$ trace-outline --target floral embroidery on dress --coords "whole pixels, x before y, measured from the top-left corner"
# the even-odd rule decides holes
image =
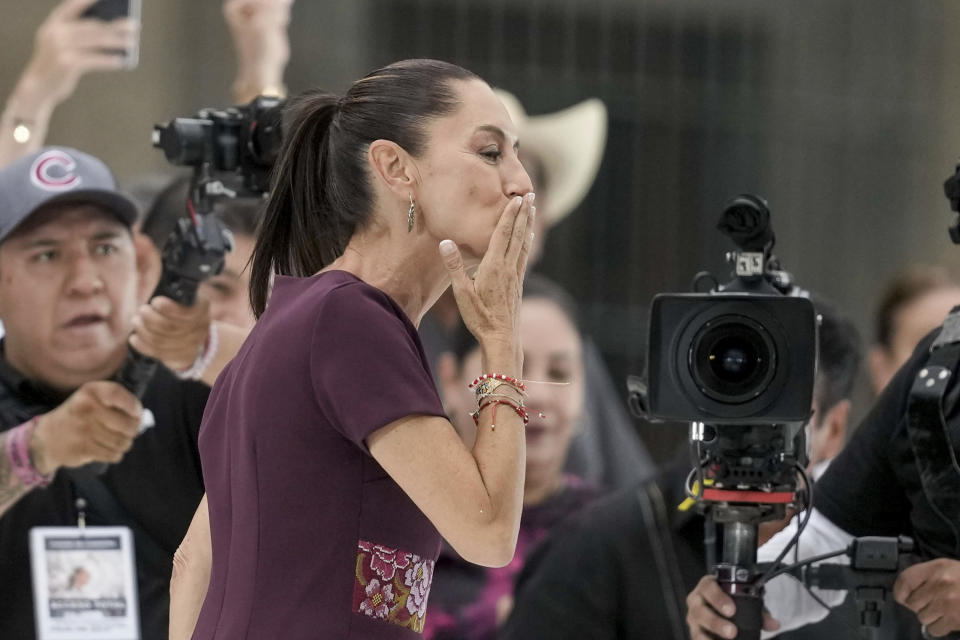
[[[372,579],[365,588],[365,593],[367,597],[360,605],[360,612],[375,618],[384,619],[388,618],[390,605],[394,604],[394,598],[391,584],[383,585],[376,579]]]
[[[428,598],[433,576],[435,562],[420,557],[413,553],[361,540],[358,544],[358,551],[354,592],[354,611],[361,614],[420,632],[423,630]]]
[[[404,577],[404,585],[410,587],[406,607],[410,614],[418,616],[422,619],[425,618],[427,602],[432,580],[433,570],[433,561],[418,561],[406,570]]]

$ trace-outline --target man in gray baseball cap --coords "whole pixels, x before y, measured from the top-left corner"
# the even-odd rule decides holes
[[[88,154],[69,148],[49,147],[13,162],[0,173],[0,242],[33,213],[45,206],[66,202],[95,204],[115,215],[127,226],[132,226],[138,216],[134,202],[119,192],[112,174],[105,164]]]
[[[0,317],[7,331],[0,346],[0,568],[4,597],[0,599],[0,638],[33,639],[36,633],[30,574],[29,529],[39,526],[70,526],[78,523],[77,497],[87,500],[87,524],[129,526],[133,531],[136,549],[142,640],[166,639],[169,583],[173,555],[204,492],[196,439],[209,388],[199,382],[183,381],[161,366],[141,401],[112,380],[128,355],[127,343],[138,309],[138,278],[132,226],[137,216],[134,204],[119,192],[108,168],[96,158],[70,148],[48,147],[0,169]],[[140,434],[139,426],[143,407],[151,410],[157,425]],[[99,476],[85,464],[111,463]]]

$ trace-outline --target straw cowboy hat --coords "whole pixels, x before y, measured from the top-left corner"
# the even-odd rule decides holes
[[[548,226],[556,224],[574,210],[587,194],[595,178],[601,162],[606,142],[608,117],[605,105],[600,99],[590,98],[568,108],[544,115],[529,116],[515,95],[500,89],[495,89],[520,133],[522,153],[535,155],[543,168],[545,184],[538,189],[545,191],[547,222]]]

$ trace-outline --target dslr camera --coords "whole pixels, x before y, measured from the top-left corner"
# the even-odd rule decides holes
[[[193,173],[184,212],[161,251],[162,271],[160,281],[152,296],[166,296],[184,306],[193,306],[200,283],[223,270],[225,254],[233,249],[233,236],[214,213],[214,203],[218,198],[243,196],[264,197],[269,191],[270,176],[282,144],[282,114],[284,102],[278,98],[259,96],[248,104],[222,109],[204,108],[193,118],[175,118],[167,123],[155,125],[152,134],[153,146],[162,149],[170,164],[192,167]],[[116,376],[117,381],[141,399],[158,366],[157,361],[130,348],[126,362]],[[237,189],[224,186],[226,181]]]
[[[175,118],[168,123],[155,125],[153,133],[153,146],[162,149],[170,164],[195,167],[207,164],[212,173],[221,174],[236,173],[240,175],[242,186],[251,195],[261,196],[269,191],[270,173],[278,156],[282,141],[282,114],[284,101],[276,97],[259,96],[249,103],[224,109],[203,108],[195,118]]]

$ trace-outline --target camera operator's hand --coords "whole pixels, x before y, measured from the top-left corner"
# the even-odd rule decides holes
[[[237,58],[237,71],[233,90],[236,103],[245,103],[264,92],[284,97],[283,75],[290,56],[290,45],[287,31],[293,0],[226,0],[223,7],[224,16],[229,27]]]
[[[155,358],[173,371],[182,371],[189,368],[203,350],[209,334],[211,321],[209,301],[202,297],[198,296],[194,305],[187,307],[178,304],[168,297],[156,296],[147,304],[141,306],[133,320],[134,333],[130,337],[130,345],[140,353]]]
[[[935,637],[946,636],[949,632],[960,630],[960,561],[944,558],[913,565],[901,572],[894,586],[894,594],[895,600],[915,613],[918,619],[926,628],[928,633]]]
[[[686,621],[690,632],[691,640],[712,640],[711,633],[721,638],[735,638],[738,630],[728,618],[734,615],[736,608],[733,598],[722,590],[713,575],[703,577],[687,598],[687,612]],[[781,625],[764,610],[763,630],[772,631],[778,630]]]
[[[57,408],[39,417],[30,445],[31,456],[38,471],[46,475],[61,467],[76,467],[92,462],[119,462],[131,446],[139,431],[142,407],[139,400],[119,384],[108,381],[86,382]]]

